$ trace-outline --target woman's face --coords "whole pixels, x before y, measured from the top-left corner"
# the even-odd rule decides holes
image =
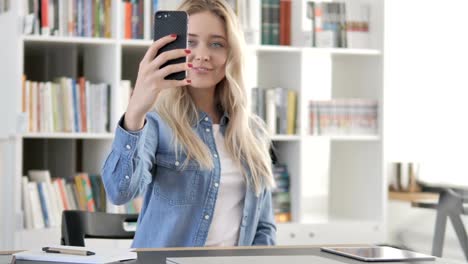
[[[188,48],[192,51],[188,58],[188,62],[193,64],[193,68],[189,70],[187,79],[191,79],[191,86],[195,88],[214,88],[225,76],[225,68],[228,51],[228,45],[224,23],[219,17],[208,11],[203,12],[190,15],[188,26]]]

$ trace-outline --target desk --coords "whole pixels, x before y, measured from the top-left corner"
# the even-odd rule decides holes
[[[11,264],[13,258],[12,254],[16,253],[21,251],[22,250],[18,250],[16,251],[0,251],[0,264]]]
[[[226,257],[226,261],[231,261],[225,263],[236,263],[234,258],[228,257],[241,257],[246,258],[254,256],[265,256],[270,259],[277,258],[278,260],[282,259],[284,264],[307,263],[318,263],[316,262],[296,262],[294,261],[322,258],[326,261],[320,262],[326,264],[366,264],[364,262],[320,251],[320,246],[274,246],[269,247],[243,247],[209,248],[174,248],[152,249],[137,249],[137,260],[122,262],[119,264],[160,264],[173,263],[165,261],[175,261],[179,258],[183,257]],[[438,257],[435,261],[418,261],[417,264],[462,264],[462,262],[450,261]],[[23,261],[17,260],[15,264],[60,264],[57,262]],[[402,264],[413,264],[417,262],[398,262]],[[200,261],[204,259],[198,259],[195,261]],[[212,262],[216,258],[211,258]],[[255,264],[264,264],[258,262]],[[374,262],[377,263],[384,263],[382,262]],[[288,261],[285,260],[290,257]]]
[[[330,258],[325,258],[321,256],[315,255],[307,255],[303,256],[268,256],[246,257],[212,257],[190,258],[167,258],[167,264],[265,264],[263,263],[272,264],[337,264],[352,263],[367,264],[370,262],[362,262],[358,261],[348,262],[345,260],[337,260]],[[455,262],[448,262],[445,260],[439,260],[435,261],[429,261],[423,262],[419,261],[410,263],[439,264],[444,263],[451,264],[455,264]],[[398,262],[403,264],[408,262]],[[374,263],[383,263],[381,262],[371,262]],[[389,264],[389,261],[384,263]]]
[[[207,264],[236,263],[236,257],[242,257],[237,260],[246,260],[241,264],[248,263],[253,263],[260,264],[267,263],[272,259],[284,260],[282,262],[274,262],[274,264],[279,263],[285,264],[306,263],[318,263],[316,258],[321,258],[327,260],[322,263],[329,264],[366,264],[364,262],[320,251],[320,246],[276,246],[274,247],[241,247],[219,248],[183,248],[161,249],[141,249],[137,250],[137,264],[173,264],[177,263],[186,264],[193,264],[206,263]],[[453,264],[462,262],[450,261],[443,259],[438,259],[435,261],[418,261],[417,264],[440,264],[444,263]],[[266,256],[265,261],[259,260],[252,262],[252,256]],[[403,264],[416,263],[414,262],[398,262]],[[388,264],[390,262],[372,262],[375,263],[384,263]],[[227,258],[217,258],[227,256]]]

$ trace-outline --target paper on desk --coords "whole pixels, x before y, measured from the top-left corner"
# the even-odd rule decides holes
[[[52,246],[58,248],[63,248],[84,250],[88,250],[96,253],[95,255],[87,256],[72,255],[68,254],[52,253],[47,253],[42,251],[42,248],[38,249],[25,251],[14,254],[17,260],[29,260],[44,261],[57,262],[74,263],[95,264],[115,262],[119,261],[135,259],[137,258],[136,252],[133,252],[133,249],[101,249],[81,247],[65,246]]]

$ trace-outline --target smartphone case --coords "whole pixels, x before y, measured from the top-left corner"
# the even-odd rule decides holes
[[[188,16],[185,11],[156,11],[154,19],[154,33],[153,40],[155,41],[161,38],[171,34],[177,34],[177,39],[170,43],[165,46],[159,50],[156,56],[164,52],[175,49],[187,49],[187,38]],[[166,80],[182,80],[186,78],[186,71],[179,72],[173,73],[165,77]],[[176,59],[170,60],[168,61],[159,68],[162,68],[171,64],[186,63],[186,57],[181,57]]]

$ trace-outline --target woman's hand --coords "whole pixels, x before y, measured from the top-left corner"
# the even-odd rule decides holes
[[[136,84],[130,100],[124,120],[125,129],[133,131],[143,128],[146,113],[150,111],[160,92],[165,89],[183,86],[189,84],[191,80],[165,80],[164,78],[170,74],[188,70],[191,65],[187,63],[183,63],[168,65],[160,69],[163,64],[170,60],[179,58],[190,54],[190,50],[179,49],[167,51],[160,54],[155,58],[158,50],[176,39],[176,35],[169,35],[156,41],[150,46],[141,62],[140,62]]]

